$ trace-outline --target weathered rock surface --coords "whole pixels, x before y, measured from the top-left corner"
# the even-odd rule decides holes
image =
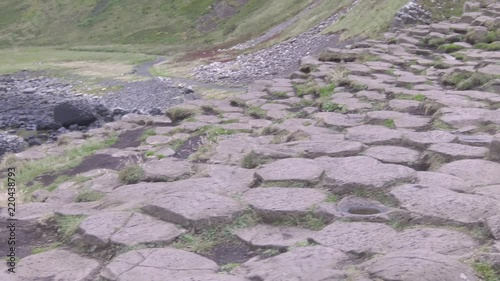
[[[189,252],[172,248],[163,248],[159,249],[152,249],[134,250],[118,256],[111,261],[101,272],[101,276],[108,280],[125,281],[141,279],[153,281],[168,280],[178,280],[181,278],[186,278],[198,276],[202,276],[205,274],[215,274],[219,268],[216,263],[208,259]]]
[[[239,229],[234,232],[240,239],[253,246],[258,247],[287,248],[301,242],[306,242],[308,237],[312,234],[312,231],[305,229],[294,227],[284,227],[268,225],[256,225],[254,227]]]
[[[39,280],[81,281],[91,280],[98,274],[100,267],[100,263],[96,260],[80,256],[70,251],[56,249],[58,250],[52,250],[38,254],[29,256],[21,260],[17,269],[16,270],[16,280],[24,281]]]
[[[429,250],[406,250],[390,253],[381,257],[365,262],[359,266],[369,273],[371,277],[386,280],[428,281],[439,280],[445,281],[464,280],[469,280],[473,281],[478,280],[469,268],[452,258],[439,254],[433,252]]]

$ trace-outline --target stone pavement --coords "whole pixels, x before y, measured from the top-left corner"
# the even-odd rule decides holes
[[[106,131],[121,133],[146,126],[153,127],[157,135],[148,138],[139,146],[98,152],[107,157],[137,161],[142,173],[137,183],[120,181],[119,169],[85,171],[86,183],[70,180],[53,191],[20,206],[17,219],[35,229],[52,217],[82,216],[71,240],[58,248],[21,258],[16,280],[117,280],[291,281],[350,280],[452,281],[497,280],[478,270],[478,264],[500,269],[500,51],[499,47],[500,3],[494,3],[483,9],[473,5],[460,17],[446,22],[414,26],[395,34],[387,33],[384,40],[365,40],[346,49],[325,49],[319,58],[305,57],[300,69],[288,79],[260,80],[249,86],[246,93],[227,100],[192,101],[170,110],[168,117],[181,123],[170,123],[166,117],[156,121],[147,116],[130,115],[101,129],[90,131],[86,137],[93,138]],[[47,145],[22,152],[21,158],[30,159],[62,153],[53,146]],[[93,202],[74,202],[78,192],[85,188],[100,192],[104,197]],[[81,143],[82,136],[70,135],[70,143]],[[239,250],[246,251],[245,259],[234,257]]]

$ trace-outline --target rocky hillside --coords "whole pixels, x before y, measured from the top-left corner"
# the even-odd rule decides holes
[[[304,57],[298,70],[288,78],[256,81],[247,87],[246,93],[225,100],[192,100],[171,108],[162,116],[127,114],[122,119],[84,133],[73,132],[60,136],[57,143],[33,147],[4,159],[2,177],[16,179],[16,193],[2,193],[17,200],[15,212],[3,208],[1,218],[16,218],[16,230],[1,228],[1,237],[15,236],[19,244],[13,252],[2,246],[0,253],[16,263],[0,264],[2,280],[99,280],[266,281],[289,280],[415,281],[500,280],[500,3],[467,2],[462,16],[437,23],[413,26],[385,34],[384,39],[359,41],[344,48],[326,48],[317,56]],[[5,273],[15,264],[16,276]]]

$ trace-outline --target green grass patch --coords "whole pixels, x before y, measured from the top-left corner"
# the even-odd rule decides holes
[[[251,211],[246,211],[245,213],[237,217],[229,224],[220,224],[211,226],[198,231],[192,230],[182,236],[175,242],[171,246],[179,249],[183,249],[200,254],[209,254],[214,247],[221,244],[228,244],[235,241],[235,238],[232,233],[235,229],[251,227],[261,222],[260,216]]]
[[[446,53],[452,53],[463,49],[466,48],[460,45],[455,44],[451,43],[453,44],[448,44],[442,45],[437,49]]]
[[[404,94],[400,94],[395,97],[396,99],[407,100],[412,100],[422,102],[426,100],[426,98],[423,94],[411,95]]]
[[[171,108],[166,111],[166,115],[174,122],[178,122],[196,115],[196,111],[193,109],[189,108],[177,107],[173,107],[175,108]]]
[[[476,48],[488,51],[500,51],[500,42],[494,42],[490,43],[479,43],[473,46]]]
[[[393,119],[386,119],[385,121],[384,119],[383,125],[388,128],[395,129],[396,127],[395,123]]]
[[[470,90],[484,86],[494,78],[488,75],[478,72],[459,71],[455,71],[443,76],[442,81],[443,84],[453,86],[458,90]]]
[[[321,102],[320,106],[320,110],[323,112],[343,112],[345,109],[343,105],[338,104],[331,101],[324,101],[326,102]]]
[[[259,166],[266,163],[267,161],[267,159],[262,157],[259,155],[258,155],[252,151],[249,154],[245,155],[243,159],[242,158],[241,166],[242,168],[251,169],[257,168]]]
[[[80,224],[85,218],[85,216],[59,216],[59,215],[54,218],[56,224],[58,228],[58,232],[64,242],[68,242],[71,238],[76,232]]]
[[[104,198],[104,193],[98,191],[92,190],[88,189],[90,190],[85,190],[79,193],[75,201],[76,202],[91,202],[98,201]]]
[[[257,119],[265,119],[267,116],[266,111],[260,108],[261,107],[252,106],[250,107],[249,107],[245,110],[245,114]]]
[[[326,202],[331,203],[335,203],[339,201],[340,200],[340,196],[336,194],[329,194],[325,201]]]
[[[56,156],[48,156],[39,160],[27,161],[16,160],[15,157],[11,157],[7,163],[7,161],[0,166],[0,170],[5,169],[8,165],[16,167],[16,185],[22,188],[23,195],[28,195],[33,191],[39,188],[51,188],[55,189],[56,185],[68,180],[70,178],[63,176],[55,181],[51,186],[47,187],[36,183],[33,186],[26,188],[31,183],[39,176],[42,175],[55,173],[59,171],[72,168],[78,166],[84,158],[95,153],[96,151],[110,146],[116,142],[118,138],[115,135],[106,140],[100,141],[90,140],[77,147],[65,150],[62,155]],[[7,186],[5,179],[4,181],[4,186]]]
[[[135,184],[139,182],[142,178],[144,174],[144,171],[141,166],[136,164],[137,165],[131,165],[124,168],[119,172],[119,179],[122,183],[127,184]]]
[[[490,264],[485,262],[478,261],[472,262],[472,266],[477,275],[478,275],[485,281],[496,281],[500,280],[500,270],[499,270],[495,268]]]
[[[291,227],[300,227],[318,231],[324,228],[327,223],[324,219],[314,216],[312,211],[304,215],[300,216],[287,217],[273,222],[273,225]]]
[[[324,98],[326,99],[331,97],[334,93],[334,91],[336,86],[334,83],[330,83],[330,84],[324,87],[321,87],[319,90],[319,96],[320,98]]]
[[[341,39],[343,40],[355,37],[367,37],[372,38],[376,37],[389,28],[396,13],[409,1],[403,0],[366,0],[360,2],[343,17],[324,30],[325,33],[333,33],[342,32]]]
[[[156,135],[155,130],[156,129],[151,128],[149,129],[148,129],[143,132],[139,138],[140,141],[143,142],[149,137],[152,136]]]

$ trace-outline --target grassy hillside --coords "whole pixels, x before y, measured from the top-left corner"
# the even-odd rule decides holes
[[[314,0],[150,0],[23,0],[1,0],[0,5],[0,46],[25,45],[100,45],[119,44],[184,45],[187,41],[196,44],[214,44],[230,40],[242,40],[258,35],[274,25],[297,13]],[[202,31],[201,16],[213,14],[215,28],[207,32]],[[229,11],[229,15],[219,15],[220,11],[214,11],[214,3]]]

